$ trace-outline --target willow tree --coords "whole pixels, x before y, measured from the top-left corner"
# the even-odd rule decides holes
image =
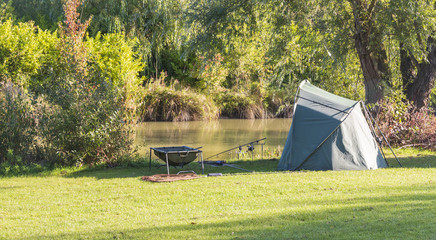
[[[411,1],[400,0],[391,2],[393,29],[398,40],[400,51],[400,68],[402,75],[403,88],[408,100],[412,101],[417,109],[427,106],[429,96],[434,85],[436,74],[436,11],[435,12],[436,1]]]
[[[403,89],[409,101],[413,101],[417,109],[425,106],[430,93],[433,87],[436,73],[436,58],[435,45],[436,21],[435,0],[418,1],[408,0],[345,0],[327,1],[321,0],[319,12],[324,19],[314,19],[318,24],[327,18],[324,31],[337,30],[332,34],[348,39],[334,39],[342,41],[353,40],[354,50],[358,53],[366,90],[366,102],[375,103],[383,98],[386,87],[391,85],[395,77],[391,70],[400,67],[403,84]],[[388,50],[394,48],[388,44],[395,44],[397,48],[401,48],[401,66],[390,66],[391,60],[388,56]]]
[[[344,57],[351,52],[357,54],[360,63],[360,67],[364,80],[366,102],[375,103],[382,100],[387,90],[397,78],[393,71],[399,71],[404,79],[404,89],[409,99],[415,102],[417,107],[424,106],[434,83],[435,56],[434,43],[436,29],[435,20],[434,0],[417,1],[413,0],[326,0],[292,1],[281,0],[271,1],[256,1],[252,0],[238,1],[202,1],[201,8],[197,8],[198,12],[195,16],[198,22],[207,29],[203,33],[213,37],[226,32],[217,30],[227,30],[236,24],[245,23],[249,26],[256,26],[252,22],[255,12],[251,9],[258,9],[266,11],[271,8],[259,8],[259,4],[274,6],[275,23],[279,25],[286,24],[295,24],[300,28],[309,27],[318,31],[323,37],[323,45],[328,48],[328,55],[332,53],[336,61],[349,61]],[[399,70],[399,65],[394,62],[388,54],[392,49],[402,47],[403,67]],[[235,14],[243,14],[241,20],[233,22]]]
[[[308,79],[330,86],[337,85],[338,81],[334,83],[330,80],[334,75],[343,80],[344,71],[342,67],[335,69],[328,66],[322,62],[328,62],[333,65],[334,60],[328,54],[322,42],[323,37],[318,30],[303,23],[305,16],[304,4],[298,3],[292,7],[274,2],[268,2],[257,4],[249,0],[240,1],[212,0],[210,1],[192,1],[187,14],[191,28],[192,36],[190,45],[196,48],[209,58],[213,58],[214,54],[220,53],[224,58],[225,66],[230,69],[229,74],[226,78],[226,87],[248,89],[250,85],[257,84],[263,88],[281,89],[286,88],[295,90],[300,79]],[[300,11],[289,11],[294,8]],[[352,90],[353,95],[357,92]]]

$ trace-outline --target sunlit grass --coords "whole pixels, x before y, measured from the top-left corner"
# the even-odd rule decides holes
[[[120,168],[99,170],[73,169],[63,169],[32,176],[0,178],[0,239],[110,239],[125,238],[148,239],[302,239],[433,239],[436,235],[436,155],[415,150],[399,150],[398,154],[405,168],[392,168],[367,171],[274,172],[278,162],[269,160],[230,162],[237,166],[256,171],[248,174],[232,174],[245,172],[229,167],[206,167],[206,172],[223,172],[224,177],[206,177],[194,180],[166,183],[151,183],[140,180],[140,176],[166,172],[165,168],[135,168]],[[198,171],[200,166],[195,163],[186,166]],[[390,164],[394,165],[395,159],[389,159]]]

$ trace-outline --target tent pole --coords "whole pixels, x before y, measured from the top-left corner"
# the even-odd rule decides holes
[[[152,155],[151,150],[152,150],[150,147],[150,151],[149,154],[150,152],[149,157],[149,170],[151,170],[151,153]]]
[[[377,143],[379,146],[379,148],[386,163],[389,168],[390,166],[388,162],[387,163],[386,157],[384,151],[381,146]]]
[[[400,167],[403,167],[401,163],[396,155],[393,150],[387,139],[384,135],[380,128],[372,116],[369,112],[368,108],[367,108],[365,104],[365,110],[368,111],[368,115],[369,115],[372,121],[379,131],[383,138],[383,139],[387,144],[394,156],[397,162],[399,163]]]

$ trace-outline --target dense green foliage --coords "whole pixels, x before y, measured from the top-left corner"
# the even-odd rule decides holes
[[[210,24],[200,17],[214,18],[210,14],[208,4],[194,1],[181,1],[175,0],[162,2],[153,0],[145,1],[121,1],[117,0],[105,1],[86,1],[79,9],[84,18],[93,17],[88,29],[90,36],[100,38],[100,33],[123,33],[127,36],[138,38],[138,45],[134,48],[141,54],[140,58],[144,64],[140,72],[146,82],[160,78],[161,72],[166,72],[165,82],[168,85],[175,80],[200,94],[211,95],[221,92],[224,88],[256,100],[257,108],[264,109],[268,104],[267,96],[282,96],[274,93],[288,87],[291,96],[302,79],[309,79],[320,84],[332,91],[344,93],[347,97],[360,98],[364,95],[356,60],[347,59],[346,64],[336,63],[336,59],[330,57],[322,43],[324,37],[316,30],[309,27],[301,28],[295,23],[284,25],[277,22],[278,10],[273,4],[245,9],[231,15],[231,23],[222,25]],[[61,0],[56,0],[43,2],[13,0],[12,4],[17,19],[26,20],[31,19],[44,29],[55,29],[59,18],[64,14],[58,10]],[[276,111],[269,112],[267,107],[267,114],[255,115],[249,114],[245,117],[259,117],[276,116]],[[285,109],[289,99],[282,99],[275,102],[284,104],[276,108]],[[253,84],[259,85],[260,91],[251,91]],[[226,11],[213,13],[229,17]],[[253,15],[248,21],[243,14]],[[237,4],[228,7],[232,9],[239,8]],[[221,1],[212,5],[220,8]],[[218,108],[223,107],[217,102]],[[229,112],[223,108],[223,113]],[[250,29],[253,24],[255,29]],[[271,14],[265,12],[271,10]]]
[[[189,88],[180,89],[180,83],[174,83],[168,87],[163,83],[165,75],[163,75],[160,80],[148,84],[140,106],[139,113],[144,120],[163,121],[192,121],[216,119],[218,115],[218,110],[214,102],[209,98],[201,94],[191,92]]]
[[[20,23],[16,26],[11,20],[7,20],[1,23],[0,28],[0,71],[3,82],[7,78],[13,79],[14,84],[15,83],[27,84],[29,76],[36,74],[41,65],[40,59],[44,50],[44,46],[42,43],[42,38],[43,34],[36,34],[34,25],[30,23]]]
[[[15,24],[10,19],[0,23],[1,36],[0,41],[1,60],[0,77],[0,105],[2,109],[0,116],[0,171],[11,171],[10,167],[19,168],[31,164],[38,164],[51,166],[66,165],[98,164],[102,163],[113,165],[132,153],[132,143],[129,127],[124,123],[130,120],[136,110],[130,106],[136,106],[135,97],[139,83],[138,73],[142,65],[133,49],[134,40],[126,40],[122,34],[109,34],[100,39],[100,36],[84,41],[84,37],[89,21],[82,23],[78,19],[79,14],[75,11],[80,2],[71,1],[64,5],[66,16],[65,25],[61,25],[57,32],[44,31],[34,26],[31,22]]]
[[[291,88],[289,93],[293,93],[301,80],[308,79],[329,91],[354,99],[364,99],[372,103],[398,89],[405,92],[407,99],[419,107],[427,103],[434,81],[434,73],[428,74],[429,79],[423,79],[427,68],[433,69],[433,41],[436,23],[435,18],[434,1],[379,1],[341,0],[333,1],[313,0],[302,3],[290,3],[279,1],[182,1],[178,0],[162,1],[113,0],[107,1],[91,0],[78,7],[84,18],[93,17],[88,29],[91,37],[109,33],[121,33],[130,38],[134,37],[138,39],[136,48],[144,65],[140,72],[147,82],[160,78],[161,72],[166,72],[165,81],[167,85],[175,80],[195,91],[209,95],[224,88],[261,100],[256,102],[260,109],[269,104],[265,97],[285,88]],[[56,29],[57,23],[63,16],[61,0],[43,1],[10,0],[8,9],[21,21],[34,20],[42,29]],[[250,91],[252,83],[258,83],[266,94],[255,96]],[[276,112],[268,112],[264,116],[277,116]],[[369,51],[363,53],[359,46]],[[418,93],[418,89],[428,89]],[[286,98],[277,102],[287,102]],[[285,104],[278,107],[284,110]]]
[[[33,157],[36,153],[33,143],[35,140],[36,117],[31,105],[31,99],[22,88],[16,87],[11,83],[1,85],[0,92],[0,119],[0,163],[7,162],[12,165],[19,165],[30,160],[29,157]]]

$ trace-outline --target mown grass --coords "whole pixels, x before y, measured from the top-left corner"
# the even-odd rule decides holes
[[[98,170],[76,169],[64,169],[38,175],[0,178],[0,238],[7,239],[302,239],[434,239],[436,234],[436,156],[432,152],[400,150],[398,154],[405,168],[394,168],[395,159],[389,158],[392,168],[369,171],[274,172],[278,160],[236,161],[232,163],[240,167],[256,171],[255,173],[239,174],[244,172],[230,167],[207,167],[205,172],[221,172],[226,174],[222,177],[210,177],[170,183],[151,183],[140,180],[140,176],[166,172],[165,168],[119,168]],[[195,170],[199,170],[198,164],[190,164]]]

